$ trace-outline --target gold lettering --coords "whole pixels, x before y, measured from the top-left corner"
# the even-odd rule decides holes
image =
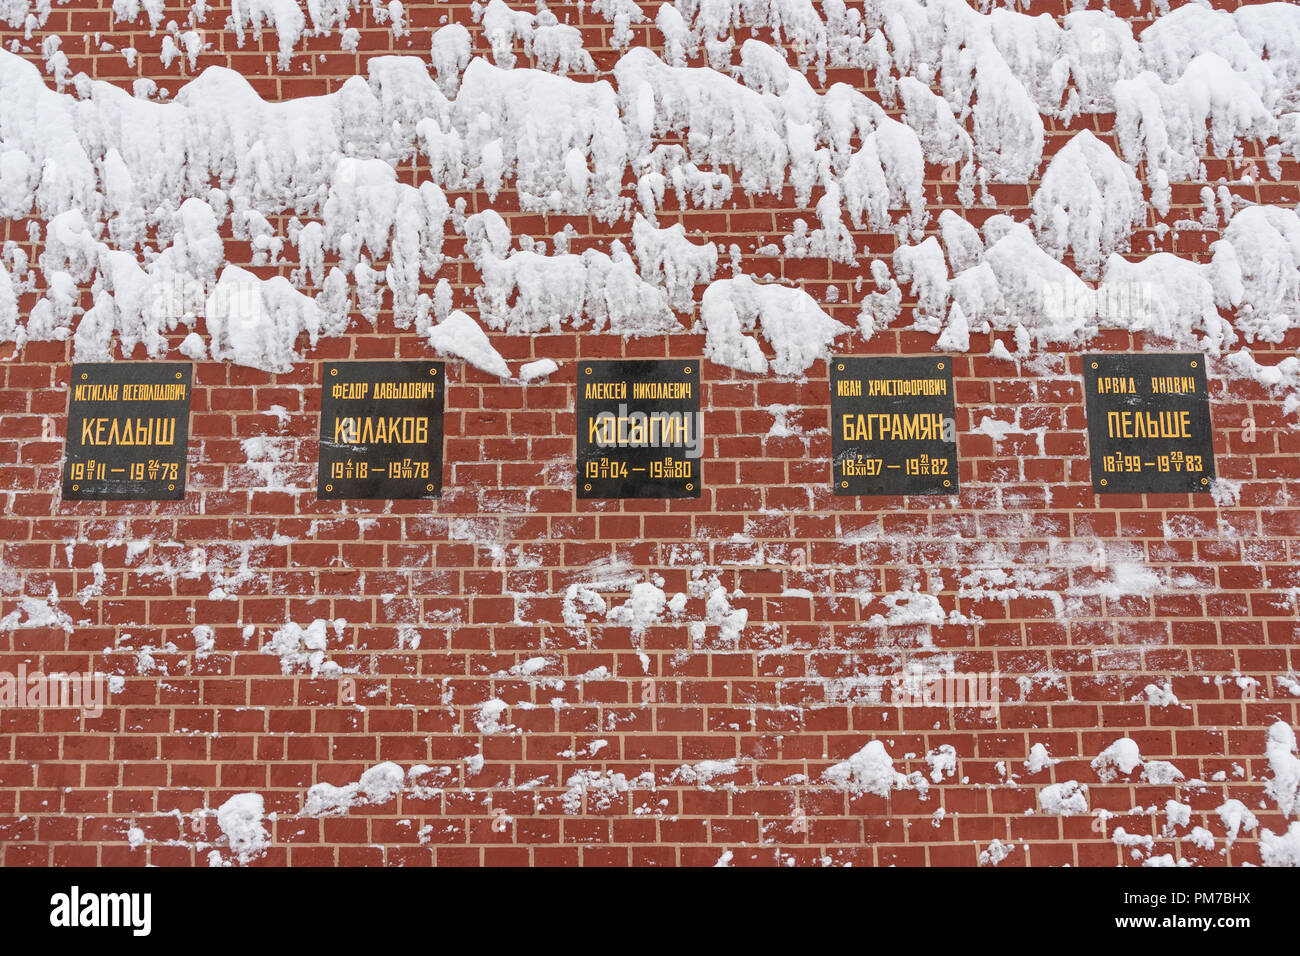
[[[1153,393],[1171,394],[1187,394],[1196,392],[1195,379],[1189,376],[1165,376],[1161,377],[1152,377],[1151,382],[1151,389]]]
[[[364,400],[368,393],[370,383],[360,382],[347,382],[334,384],[331,389],[332,397],[341,400]]]
[[[175,444],[176,418],[113,418],[101,417],[82,421],[81,444],[95,446],[165,446]]]
[[[1127,394],[1136,394],[1137,390],[1134,379],[1130,377],[1100,377],[1097,381],[1097,389],[1099,394],[1110,394],[1114,393]]]
[[[948,391],[948,379],[874,379],[869,381],[868,395],[889,397],[908,396],[937,396],[946,395]]]
[[[1190,438],[1190,411],[1136,412],[1126,412],[1112,411],[1107,413],[1107,429],[1109,437],[1127,439],[1174,438]]]
[[[405,416],[392,417],[376,416],[363,418],[351,417],[339,417],[334,420],[333,442],[337,444],[426,444],[429,439],[429,417]]]
[[[181,383],[127,383],[122,388],[122,398],[126,401],[179,401],[184,400],[187,386]]]
[[[926,441],[941,440],[943,436],[943,416],[937,413],[904,414],[874,413],[865,415],[843,414],[841,423],[843,439],[847,441]]]
[[[588,382],[585,388],[585,398],[601,400],[609,399],[618,400],[626,399],[627,395],[626,382]]]
[[[688,399],[692,397],[692,382],[638,382],[633,384],[633,399],[652,400],[663,400]]]
[[[74,401],[117,401],[119,396],[119,385],[115,383],[106,384],[90,383],[76,385],[74,389]]]

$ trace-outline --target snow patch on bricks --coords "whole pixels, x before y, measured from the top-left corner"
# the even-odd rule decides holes
[[[1173,785],[1184,779],[1184,774],[1171,762],[1160,760],[1153,760],[1147,759],[1143,764],[1142,778],[1146,783],[1157,786],[1164,785]]]
[[[288,537],[277,534],[269,538],[255,537],[235,542],[210,542],[203,545],[194,545],[172,540],[142,538],[129,540],[114,537],[104,541],[106,545],[126,544],[126,562],[137,574],[167,581],[178,579],[196,581],[205,578],[213,585],[207,594],[210,600],[235,600],[241,590],[251,584],[268,585],[269,573],[253,569],[249,562],[258,562],[266,548],[286,545],[291,541]],[[141,555],[146,555],[146,561],[134,563]]]
[[[337,678],[344,673],[344,668],[327,657],[328,630],[332,627],[336,639],[341,639],[347,624],[342,618],[331,621],[316,619],[305,628],[291,622],[276,630],[262,649],[263,653],[279,656],[282,674],[308,673],[312,677]]]
[[[1049,815],[1069,816],[1087,813],[1089,808],[1088,787],[1075,780],[1045,786],[1039,791],[1038,802],[1042,812]]]
[[[268,436],[255,436],[239,441],[247,462],[246,468],[251,480],[239,474],[230,477],[229,486],[238,487],[246,481],[248,487],[256,490],[294,494],[304,491],[314,483],[309,466],[296,461],[296,440],[291,438],[279,438]]]
[[[560,365],[552,359],[541,359],[524,364],[519,368],[518,379],[522,382],[530,382],[548,377],[558,371]]]
[[[887,798],[892,791],[910,789],[909,778],[894,769],[893,761],[882,742],[873,740],[847,759],[831,766],[824,771],[823,777],[837,789],[854,795],[870,793]]]
[[[1029,774],[1035,774],[1059,762],[1059,758],[1051,757],[1047,747],[1039,741],[1031,745],[1029,758],[1025,763],[1026,769]]]
[[[493,698],[482,704],[474,717],[474,722],[480,733],[487,735],[493,735],[509,729],[511,724],[501,722],[509,707],[505,701],[498,698]]]
[[[634,585],[627,601],[623,604],[609,609],[605,616],[610,623],[630,628],[634,637],[641,637],[647,628],[658,621],[666,608],[668,600],[662,588],[663,578],[656,575],[652,580],[640,582]]]
[[[1171,682],[1167,681],[1162,684],[1146,684],[1143,690],[1143,699],[1153,707],[1183,706],[1173,691]]]
[[[465,223],[466,247],[469,257],[483,277],[483,284],[475,290],[476,303],[486,326],[518,335],[560,331],[562,325],[628,336],[647,336],[677,330],[681,327],[668,304],[668,292],[641,279],[637,266],[620,242],[614,241],[608,254],[591,248],[580,254],[561,252],[547,256],[530,241],[513,252],[511,231],[499,214],[490,210],[470,216]]]
[[[682,204],[711,208],[730,194],[730,178],[707,169],[729,165],[748,194],[775,193],[789,182],[805,207],[817,186],[816,227],[791,238],[789,254],[852,262],[858,257],[845,218],[857,228],[893,229],[918,243],[898,248],[894,269],[922,301],[916,328],[935,333],[945,348],[967,349],[972,333],[1007,329],[1020,344],[1081,344],[1106,327],[1149,332],[1220,355],[1240,340],[1277,342],[1298,320],[1291,308],[1300,287],[1300,219],[1283,207],[1251,207],[1234,211],[1210,262],[1162,254],[1132,264],[1115,254],[1145,215],[1132,168],[1151,169],[1153,200],[1166,206],[1170,182],[1200,176],[1200,157],[1275,136],[1294,154],[1300,146],[1286,92],[1300,75],[1299,14],[1285,4],[1189,14],[1184,8],[1157,18],[1136,43],[1126,21],[1096,11],[1075,11],[1058,23],[1005,10],[984,14],[956,1],[889,0],[862,13],[831,4],[813,7],[667,5],[657,20],[665,53],[632,48],[613,69],[613,81],[577,82],[546,71],[588,70],[578,33],[546,12],[515,11],[496,0],[481,12],[488,45],[498,66],[474,57],[461,24],[442,26],[429,49],[437,79],[414,57],[373,57],[367,75],[330,95],[267,104],[236,73],[212,68],[186,85],[171,104],[153,102],[79,76],[76,96],[51,91],[29,63],[0,53],[0,71],[13,93],[2,182],[4,212],[25,216],[34,205],[48,225],[39,259],[44,293],[23,324],[16,295],[36,289],[14,250],[0,280],[0,338],[74,340],[79,358],[110,357],[114,340],[158,356],[178,324],[208,323],[209,347],[186,336],[186,352],[285,371],[298,360],[298,339],[311,343],[346,330],[353,296],[357,310],[372,323],[390,293],[394,319],[400,329],[414,321],[435,347],[503,375],[496,349],[422,290],[440,269],[447,223],[465,236],[481,273],[480,318],[489,327],[526,335],[567,323],[634,336],[681,328],[673,314],[695,307],[693,288],[713,278],[718,250],[674,228],[655,230],[654,211],[671,185]],[[711,281],[700,303],[708,351],[720,363],[757,373],[800,375],[847,330],[798,290],[739,275]],[[1044,137],[1042,117],[1116,110],[1119,157],[1091,133],[1080,132],[1049,163],[1034,199],[1036,238],[1025,224],[995,215],[983,227],[983,237],[948,210],[942,222],[945,250],[919,233],[927,217],[923,187],[925,161],[962,165],[961,183],[1025,182],[1039,170]],[[497,214],[449,209],[441,190],[481,187],[494,199],[511,179],[524,210],[626,219],[638,212],[622,185],[630,168],[640,216],[632,223],[636,262],[616,239],[607,252],[567,253],[567,239],[555,238],[555,255],[522,236],[517,250],[499,216],[483,243],[476,223]],[[273,21],[280,36],[280,65],[305,33],[344,29],[336,7],[309,31],[294,5],[252,5],[232,21],[237,40]],[[902,97],[905,123],[844,83],[817,94],[803,73],[828,63],[875,69],[883,97]],[[229,263],[216,227],[228,223],[236,240],[250,242],[256,265],[280,265],[289,244],[298,247],[294,280],[262,279]],[[731,71],[735,24],[773,25],[778,42],[784,34],[814,45],[788,54],[750,37]],[[898,291],[882,261],[869,265],[879,291],[865,297],[860,325],[865,336],[890,317],[878,296]],[[428,160],[433,178],[416,188],[396,181],[395,164],[417,153]],[[1224,368],[1265,382],[1291,373],[1259,367],[1244,348]],[[377,9],[397,37],[408,31],[399,4]],[[626,4],[609,4],[625,41],[634,18]],[[516,41],[544,69],[501,69],[514,65]],[[1068,252],[1087,278],[1102,276],[1095,289],[1056,260]],[[684,68],[687,51],[705,49],[712,68]],[[143,238],[156,227],[162,251],[145,255]],[[262,164],[235,163],[230,150],[266,156]],[[291,208],[294,214],[283,236],[270,219]],[[95,303],[83,316],[78,289],[90,285]],[[189,33],[171,44],[194,58]],[[1219,309],[1235,312],[1235,331],[1216,317]]]
[[[271,836],[263,824],[264,814],[264,801],[261,795],[253,793],[243,793],[232,796],[217,809],[217,823],[232,852],[240,864],[247,863],[265,850],[271,842]],[[222,865],[219,851],[213,851],[209,859],[210,865]]]
[[[723,760],[718,759],[701,761],[694,764],[683,764],[670,775],[670,782],[682,782],[695,785],[705,791],[713,791],[719,789],[730,791],[738,790],[739,784],[733,780],[714,784],[715,778],[731,776],[741,772],[740,761],[737,757]]]
[[[733,607],[727,589],[720,584],[708,589],[708,595],[705,605],[705,620],[690,623],[688,630],[693,640],[699,645],[706,640],[706,632],[711,627],[716,628],[719,643],[724,647],[738,646],[740,636],[748,621],[748,610]]]
[[[970,619],[954,610],[945,613],[937,597],[920,591],[916,588],[905,588],[881,597],[880,601],[886,608],[884,613],[875,613],[866,622],[873,627],[893,628],[918,627],[932,628],[950,624],[964,625],[972,623]],[[867,605],[871,603],[869,599],[860,603]]]
[[[1271,867],[1300,867],[1300,822],[1292,822],[1284,833],[1275,835],[1271,829],[1263,829],[1259,839],[1259,846],[1263,865]]]
[[[701,300],[701,314],[706,327],[705,356],[716,363],[754,373],[764,373],[770,368],[776,375],[802,374],[815,360],[829,358],[831,344],[837,336],[847,333],[849,329],[826,314],[804,290],[774,285],[760,285],[745,275],[711,284]],[[773,348],[775,355],[769,362],[752,334],[759,331]]]
[[[996,866],[1004,860],[1017,848],[1013,845],[1006,844],[995,838],[985,850],[981,851],[978,858],[979,866]]]
[[[1102,751],[1090,764],[1097,773],[1102,782],[1108,782],[1116,777],[1117,773],[1128,775],[1144,763],[1138,745],[1130,738],[1125,737],[1117,740]]]
[[[51,584],[49,595],[44,598],[32,596],[24,596],[19,599],[19,607],[0,619],[0,632],[12,632],[17,630],[55,628],[72,634],[74,628],[72,618],[60,608],[57,588]]]
[[[1300,758],[1296,757],[1297,741],[1295,731],[1283,721],[1277,721],[1269,728],[1266,746],[1266,754],[1272,775],[1265,785],[1265,793],[1276,801],[1279,810],[1287,817],[1300,813]]]
[[[365,771],[358,781],[341,786],[337,786],[323,782],[315,784],[307,791],[301,815],[310,817],[339,815],[356,806],[386,804],[395,798],[406,785],[406,773],[395,763],[385,761]]]
[[[1069,250],[1083,278],[1097,279],[1102,261],[1112,253],[1126,250],[1131,231],[1145,220],[1145,207],[1141,187],[1133,171],[1088,130],[1076,134],[1050,161],[1032,201],[1035,229],[1045,250],[1060,258]]]
[[[575,772],[564,782],[567,789],[559,800],[563,812],[570,815],[588,812],[598,812],[607,810],[623,795],[633,791],[657,789],[654,774],[648,771],[642,773],[629,780],[624,773],[607,770],[602,771],[589,769]]]
[[[957,751],[952,745],[944,744],[926,753],[925,759],[930,768],[930,780],[935,783],[940,783],[947,777],[955,777],[957,770]]]
[[[505,360],[491,344],[487,336],[475,320],[461,310],[455,310],[443,321],[430,327],[428,335],[429,344],[437,353],[462,359],[480,370],[503,379],[510,377],[509,368]]]
[[[491,45],[494,62],[505,69],[513,68],[516,62],[514,47],[517,40],[521,43],[525,56],[534,58],[537,68],[562,75],[570,73],[593,73],[595,67],[590,55],[582,46],[582,33],[575,27],[560,23],[554,13],[542,8],[535,14],[513,10],[501,0],[492,0],[486,6],[471,8],[477,18],[481,18],[484,35]]]
[[[1231,848],[1240,833],[1253,831],[1258,825],[1258,821],[1253,812],[1237,799],[1229,799],[1216,808],[1215,812],[1226,829],[1226,848]]]
[[[650,627],[684,622],[693,641],[700,646],[711,638],[724,647],[735,647],[748,622],[749,610],[732,606],[732,598],[743,596],[739,591],[729,592],[705,566],[697,565],[691,569],[690,593],[678,592],[669,597],[662,587],[664,578],[651,573],[646,580],[636,580],[636,574],[621,567],[603,565],[586,575],[588,583],[572,583],[565,589],[562,605],[563,625],[576,635],[604,624],[630,628],[634,638],[640,639]],[[625,589],[629,595],[621,604],[606,598],[600,590]],[[703,613],[690,613],[692,602],[703,602]]]

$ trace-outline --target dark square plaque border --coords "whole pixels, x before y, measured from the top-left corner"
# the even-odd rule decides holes
[[[627,478],[583,478],[585,461],[611,456],[610,452],[589,441],[588,420],[612,404],[627,404],[629,412],[668,411],[684,412],[694,415],[696,423],[701,423],[700,359],[624,359],[620,360],[590,360],[577,362],[576,409],[576,496],[582,500],[700,499],[703,480],[703,433],[698,436],[701,455],[693,460],[679,448],[652,448],[621,450],[617,453],[627,461],[630,470]],[[629,382],[680,381],[685,378],[693,382],[692,399],[636,400],[630,397],[625,401],[584,398],[587,382],[606,382],[621,380]],[[632,467],[648,467],[651,461],[665,458],[695,462],[692,479],[656,479],[633,477]],[[666,371],[670,367],[675,370],[671,376]]]
[[[954,495],[960,493],[958,441],[910,440],[887,443],[891,454],[874,456],[863,450],[879,443],[866,444],[846,441],[838,425],[841,415],[848,413],[911,412],[939,413],[951,422],[956,440],[955,400],[952,356],[936,355],[848,356],[833,357],[829,365],[830,417],[832,448],[830,465],[832,488],[835,495],[845,497],[903,495]],[[942,377],[948,382],[947,396],[837,396],[837,381],[845,379],[878,380],[927,378]],[[845,478],[837,474],[839,463],[846,458],[859,455],[884,458],[880,476],[852,476]],[[948,461],[948,475],[905,475],[906,459],[923,454]],[[922,371],[936,372],[940,375],[920,375]],[[902,484],[889,484],[896,479],[902,479]]]
[[[1098,353],[1083,355],[1083,375],[1091,478],[1094,494],[1182,493],[1211,493],[1216,479],[1212,424],[1208,395],[1205,355],[1199,353]],[[1106,435],[1106,412],[1119,410],[1166,411],[1191,410],[1191,443],[1178,439],[1144,438],[1140,453],[1145,464],[1147,456],[1175,450],[1201,455],[1208,467],[1198,473],[1148,471],[1145,466],[1138,472],[1107,473],[1101,468],[1106,454],[1134,453],[1133,445],[1120,444]],[[1097,393],[1096,383],[1099,378],[1139,376],[1145,379],[1152,375],[1173,376],[1193,376],[1198,390],[1193,394],[1142,394],[1126,395],[1103,396]]]
[[[446,388],[445,362],[438,361],[402,360],[350,360],[321,363],[322,372],[317,494],[320,500],[436,500],[442,496],[443,482]],[[410,457],[412,448],[426,448],[431,471],[426,478],[397,478],[377,477],[336,479],[329,477],[328,468],[333,461],[346,459],[338,450],[342,446],[327,438],[327,424],[348,410],[360,415],[376,415],[381,407],[391,409],[401,399],[377,399],[371,396],[361,401],[331,396],[331,386],[335,384],[385,381],[414,382],[431,380],[437,384],[434,398],[408,401],[428,406],[417,411],[430,417],[429,437],[424,445],[414,446],[385,443],[346,447],[396,450],[386,454],[375,452],[370,453],[387,461]]]
[[[186,493],[188,448],[193,390],[193,364],[185,362],[122,361],[72,364],[70,373],[62,474],[62,498],[71,501],[180,501]],[[116,409],[119,413],[128,405],[148,406],[154,409],[166,407],[169,414],[177,414],[177,435],[172,447],[180,450],[179,456],[173,454],[162,460],[178,463],[177,477],[171,489],[148,480],[106,479],[102,481],[72,480],[73,463],[101,459],[111,466],[131,463],[137,456],[123,454],[121,449],[110,449],[90,455],[83,453],[78,435],[84,419],[102,416],[86,414],[92,410]],[[172,384],[178,382],[186,385],[186,399],[173,402],[134,402],[120,401],[110,406],[104,403],[79,403],[74,400],[76,384]],[[184,404],[184,412],[180,415],[178,406]]]

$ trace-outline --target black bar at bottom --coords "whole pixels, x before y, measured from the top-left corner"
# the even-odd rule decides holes
[[[1105,938],[1181,942],[1193,935],[1227,945],[1254,931],[1286,932],[1294,920],[1295,886],[1292,873],[1261,869],[898,869],[706,875],[641,871],[616,873],[569,868],[560,874],[391,869],[356,871],[298,868],[286,871],[255,867],[243,869],[0,869],[0,924],[16,939],[112,940],[126,946],[199,943],[203,952],[256,944],[259,951],[280,941],[298,951],[315,944],[331,947],[423,938],[447,943],[464,932],[497,946],[515,932],[530,938],[626,939],[683,920],[703,930],[711,925],[729,944],[756,933],[767,943],[783,932],[807,940],[899,938],[917,943],[932,937],[1032,941]],[[122,926],[71,926],[72,888],[77,887],[78,923],[116,919]],[[148,935],[143,935],[143,899],[117,895],[148,893]]]

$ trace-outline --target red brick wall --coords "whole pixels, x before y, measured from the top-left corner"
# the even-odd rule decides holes
[[[357,317],[347,336],[324,341],[289,373],[276,375],[209,361],[196,363],[187,497],[180,503],[68,503],[58,494],[71,345],[36,342],[0,363],[1,617],[55,587],[75,628],[19,628],[0,633],[0,669],[93,670],[126,678],[100,718],[57,709],[0,711],[0,860],[12,864],[205,864],[212,847],[231,860],[212,812],[236,792],[263,795],[274,840],[253,862],[276,864],[712,864],[730,850],[733,863],[973,864],[993,839],[1016,844],[1005,865],[1134,863],[1093,817],[1033,814],[1042,786],[1075,778],[1089,786],[1092,809],[1154,808],[1110,823],[1156,839],[1155,849],[1209,865],[1259,860],[1254,831],[1222,855],[1161,836],[1166,799],[1191,803],[1194,823],[1223,834],[1213,809],[1235,796],[1277,832],[1286,824],[1262,795],[1266,728],[1300,716],[1277,677],[1300,669],[1297,620],[1300,440],[1278,394],[1210,372],[1218,474],[1241,484],[1239,502],[1218,507],[1209,496],[1095,497],[1089,482],[1080,354],[1063,352],[1042,363],[994,361],[988,334],[955,360],[962,493],[953,499],[836,498],[830,493],[827,368],[818,362],[801,382],[704,365],[704,492],[698,501],[577,502],[573,480],[575,359],[701,356],[702,334],[631,340],[585,333],[491,338],[511,364],[545,357],[563,363],[548,380],[523,386],[448,361],[444,498],[438,502],[318,502],[314,489],[322,362],[327,360],[429,357],[429,347],[384,315],[375,329]],[[897,665],[887,649],[914,645],[915,633],[868,624],[884,595],[915,583],[977,624],[934,627],[933,643],[961,671],[1000,671],[1004,698],[995,718],[970,710],[903,708],[836,699],[826,681]],[[328,92],[387,52],[424,56],[444,12],[471,27],[480,56],[488,51],[464,4],[409,5],[410,35],[398,41],[364,9],[348,21],[363,32],[358,53],[339,52],[337,36],[304,39],[289,70],[276,70],[274,33],[237,48],[219,3],[204,21],[210,49],[198,63],[236,68],[269,100]],[[576,633],[563,624],[564,589],[590,580],[599,561],[686,593],[694,566],[713,574],[750,619],[737,644],[723,644],[714,625],[698,640],[684,622],[705,620],[703,599],[693,596],[682,619],[636,634],[596,620]],[[816,260],[749,258],[803,215],[791,196],[748,198],[738,189],[722,211],[677,210],[670,197],[661,225],[682,221],[693,238],[741,244],[751,269],[802,285],[835,317],[854,325],[858,269]],[[189,78],[157,61],[161,33],[114,21],[108,0],[57,7],[27,47],[57,33],[73,70],[125,85],[145,75],[174,91]],[[1194,581],[1151,596],[1077,598],[1063,616],[1042,596],[976,600],[958,595],[961,576],[987,564],[991,544],[1058,593],[1108,577],[1089,563],[1097,548]],[[923,754],[947,743],[957,750],[958,773],[928,790],[850,797],[819,778],[870,740],[882,740],[900,772],[929,771]],[[379,761],[432,768],[414,781],[438,788],[321,819],[299,815],[309,786],[350,783]],[[258,652],[278,627],[343,618],[328,656],[355,673],[348,679],[282,675],[277,656]],[[1102,782],[1088,761],[1123,735],[1205,786],[1150,786],[1133,776]],[[520,214],[508,188],[493,206],[520,232],[547,236],[572,223],[583,247],[629,238],[630,224]],[[655,784],[565,811],[566,781],[582,770],[654,776]],[[848,336],[836,346],[854,354],[926,353],[935,336],[907,331],[908,313],[868,343]],[[550,8],[577,24],[602,70],[617,60],[604,19],[557,2]],[[262,435],[283,453],[275,474],[301,491],[270,491],[240,444]],[[1284,181],[1230,187],[1251,200],[1292,204],[1300,197],[1300,168],[1288,162]],[[445,276],[468,311],[478,276],[449,231]],[[1201,257],[1218,234],[1184,231],[1176,244],[1151,242],[1155,211],[1132,245]],[[976,224],[995,211],[1025,219],[1035,184],[994,188],[999,207],[966,210]],[[1080,128],[1111,141],[1109,116],[1082,116],[1067,128],[1048,119],[1049,152]],[[473,716],[490,697],[507,701],[510,731],[481,735]],[[736,769],[702,786],[673,773],[684,764],[737,758]],[[1199,183],[1176,185],[1168,222],[1199,216]],[[958,201],[934,167],[925,183],[932,215]],[[1169,680],[1183,707],[1148,706],[1141,688]],[[507,673],[537,655],[563,688]],[[1090,346],[1115,351],[1169,348],[1114,333]],[[1030,776],[1023,763],[1039,741],[1062,762]],[[986,417],[1013,421],[1021,424],[1001,441],[971,430]],[[117,52],[95,53],[92,34],[141,51],[133,70]],[[772,404],[790,405],[791,437],[770,437]],[[1295,334],[1256,353],[1266,365],[1300,347]],[[869,254],[889,255],[893,236],[856,234]],[[196,655],[194,626],[214,628],[213,653]],[[252,250],[227,236],[227,260],[247,265]],[[1022,696],[1015,677],[1058,672]],[[873,89],[860,71],[831,71],[834,80]],[[1209,157],[1208,183],[1239,168]],[[418,628],[419,648],[398,646],[402,624]],[[28,245],[24,223],[5,222],[5,238]],[[1234,681],[1241,674],[1262,682],[1251,700]],[[656,46],[658,31],[643,23],[634,42]],[[626,585],[598,589],[611,604],[625,600]],[[206,553],[207,569],[187,575],[196,548]],[[184,23],[188,5],[168,4],[166,17]],[[468,193],[470,210],[490,208],[486,195]]]

